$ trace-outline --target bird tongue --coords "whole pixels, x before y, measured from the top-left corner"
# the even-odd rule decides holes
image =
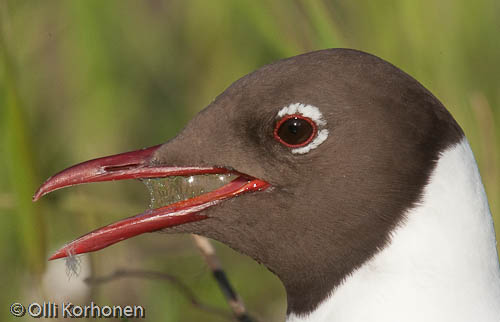
[[[93,231],[65,245],[49,258],[51,260],[66,257],[70,255],[96,251],[123,240],[133,237],[137,235],[208,218],[200,212],[225,200],[247,192],[263,190],[270,186],[267,182],[223,168],[213,167],[174,167],[154,165],[152,161],[153,156],[160,146],[156,146],[146,149],[129,152],[84,162],[62,171],[48,179],[38,190],[33,197],[34,202],[42,196],[50,192],[65,187],[85,183],[129,179],[142,179],[150,190],[152,198],[150,209],[139,215],[127,218]]]

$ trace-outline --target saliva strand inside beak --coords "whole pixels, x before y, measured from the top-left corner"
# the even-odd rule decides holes
[[[174,176],[163,178],[156,178],[140,179],[146,186],[150,194],[150,209],[154,209],[166,206],[173,203],[196,197],[217,189],[227,184],[237,178],[238,174],[228,173],[224,174],[210,174],[190,176]]]

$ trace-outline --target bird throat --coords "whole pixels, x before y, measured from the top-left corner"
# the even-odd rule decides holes
[[[149,192],[150,200],[149,208],[152,209],[163,207],[173,203],[193,198],[217,189],[227,184],[237,178],[239,175],[232,173],[225,174],[209,174],[189,176],[174,176],[162,178],[154,178],[140,179],[145,185]]]

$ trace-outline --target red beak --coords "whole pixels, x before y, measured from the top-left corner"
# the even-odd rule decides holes
[[[225,199],[231,198],[246,192],[263,190],[270,186],[267,182],[240,173],[236,174],[240,175],[234,180],[215,190],[190,199],[177,202],[160,208],[149,210],[136,216],[130,217],[91,232],[79,238],[64,246],[49,258],[51,260],[65,257],[71,255],[99,250],[118,242],[146,232],[150,232],[190,222],[206,219],[200,212],[205,209],[215,205]],[[35,202],[44,195],[55,190],[69,186],[85,183],[130,179],[155,178],[173,176],[189,176],[205,174],[221,174],[231,172],[236,173],[225,168],[215,167],[174,167],[154,165],[152,161],[155,152],[159,149],[160,145],[149,148],[96,159],[81,163],[62,171],[51,177],[38,189],[33,198]]]

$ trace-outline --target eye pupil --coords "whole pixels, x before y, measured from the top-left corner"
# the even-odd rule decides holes
[[[299,130],[300,124],[300,123],[295,120],[293,120],[295,121],[291,123],[288,127],[289,132],[293,134],[297,134]]]
[[[302,146],[310,142],[314,136],[316,132],[316,128],[314,123],[310,119],[300,116],[290,116],[278,122],[275,132],[275,137],[281,142],[290,147],[297,147]]]

